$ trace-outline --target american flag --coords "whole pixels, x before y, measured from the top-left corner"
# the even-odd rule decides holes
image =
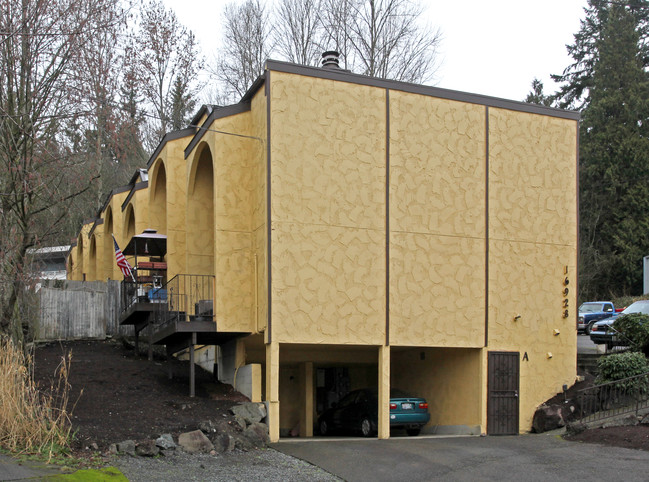
[[[125,277],[129,277],[133,278],[132,269],[119,247],[113,235],[114,246],[115,250],[115,255],[117,264],[124,276]]]

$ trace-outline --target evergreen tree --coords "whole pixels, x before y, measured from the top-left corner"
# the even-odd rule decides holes
[[[553,96],[545,95],[544,92],[544,87],[542,81],[541,81],[535,77],[532,82],[532,89],[523,102],[537,104],[545,106],[552,106],[554,100]]]
[[[584,42],[585,36],[576,36],[577,43],[593,46],[591,52],[579,54],[576,59],[593,58],[590,78],[575,74],[573,84],[562,92],[572,92],[572,102],[583,99],[588,103],[583,112],[580,136],[580,294],[583,299],[640,293],[642,286],[642,257],[649,254],[649,187],[646,182],[649,177],[649,79],[645,70],[646,57],[643,42],[644,10],[638,8],[640,3],[647,7],[645,2],[634,2],[634,6],[591,1],[587,19],[581,26],[597,26],[592,42]]]

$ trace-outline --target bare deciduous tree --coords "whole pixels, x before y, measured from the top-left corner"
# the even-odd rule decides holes
[[[239,5],[231,3],[225,7],[223,32],[223,42],[222,51],[217,60],[217,70],[212,73],[222,82],[226,94],[230,100],[234,101],[238,97],[242,96],[263,71],[264,63],[271,49],[269,43],[271,33],[269,16],[263,4],[258,0],[247,0]]]
[[[154,137],[147,139],[147,147],[153,149],[162,136],[172,127],[172,114],[174,98],[190,101],[195,97],[200,89],[198,85],[198,78],[204,64],[194,34],[182,26],[173,12],[166,9],[160,1],[154,0],[143,6],[140,13],[140,29],[135,35],[135,43],[139,51],[138,65],[141,69],[143,93],[146,101],[152,105],[155,121],[152,130]],[[176,105],[176,112],[180,109]]]
[[[412,0],[339,0],[351,2],[351,24],[348,29],[348,38],[355,67],[359,68],[359,73],[372,76],[411,82],[421,83],[431,80],[435,70],[435,54],[441,39],[439,32],[435,31],[421,23],[424,6]]]
[[[63,121],[80,114],[77,104],[71,101],[69,87],[73,80],[72,64],[78,60],[84,45],[107,27],[98,20],[98,13],[112,6],[111,0],[4,0],[0,5],[0,171],[0,268],[0,330],[19,340],[31,329],[22,313],[20,301],[29,278],[26,262],[27,250],[54,233],[72,200],[89,186],[88,174],[78,168],[80,160],[73,157],[61,134]]]
[[[291,62],[306,65],[318,65],[319,59],[322,52],[322,44],[321,37],[323,33],[323,13],[322,8],[323,0],[280,0],[275,15],[275,30],[277,34],[275,43],[281,56]]]

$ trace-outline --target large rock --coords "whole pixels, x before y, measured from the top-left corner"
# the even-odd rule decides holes
[[[219,453],[229,452],[234,450],[236,444],[233,436],[227,433],[221,433],[217,435],[213,441],[215,453]]]
[[[239,416],[245,421],[247,426],[248,425],[259,422],[266,417],[266,406],[262,403],[256,403],[250,402],[233,406],[230,410],[235,416],[235,421]]]
[[[198,428],[205,433],[215,433],[219,431],[217,426],[216,423],[211,420],[205,420],[207,421],[203,421],[198,424]]]
[[[127,440],[122,442],[118,443],[116,447],[119,454],[127,454],[132,456],[136,456],[135,449],[136,449],[135,442],[132,440]]]
[[[138,456],[149,457],[153,457],[159,454],[161,450],[157,446],[155,441],[151,440],[146,440],[141,442],[136,445],[135,452]]]
[[[242,450],[249,450],[266,447],[269,442],[268,428],[266,424],[260,423],[253,423],[244,430],[237,438],[236,443],[236,447]]]
[[[562,411],[562,407],[558,405],[541,405],[536,411],[533,418],[532,427],[533,431],[537,433],[541,433],[563,427],[565,426],[565,422]]]
[[[606,428],[620,426],[635,426],[639,424],[638,418],[635,414],[631,413],[623,417],[614,419],[602,424],[602,428]]]
[[[181,434],[180,433],[178,440],[178,444],[185,452],[192,453],[208,453],[214,450],[214,446],[201,430],[198,430]]]
[[[156,440],[156,445],[162,450],[171,450],[176,448],[176,445],[171,434],[163,434],[157,439]]]

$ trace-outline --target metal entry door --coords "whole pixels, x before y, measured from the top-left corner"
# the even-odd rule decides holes
[[[487,431],[488,435],[509,435],[518,434],[519,430],[519,363],[520,357],[518,352],[489,352],[488,363],[488,398]]]

